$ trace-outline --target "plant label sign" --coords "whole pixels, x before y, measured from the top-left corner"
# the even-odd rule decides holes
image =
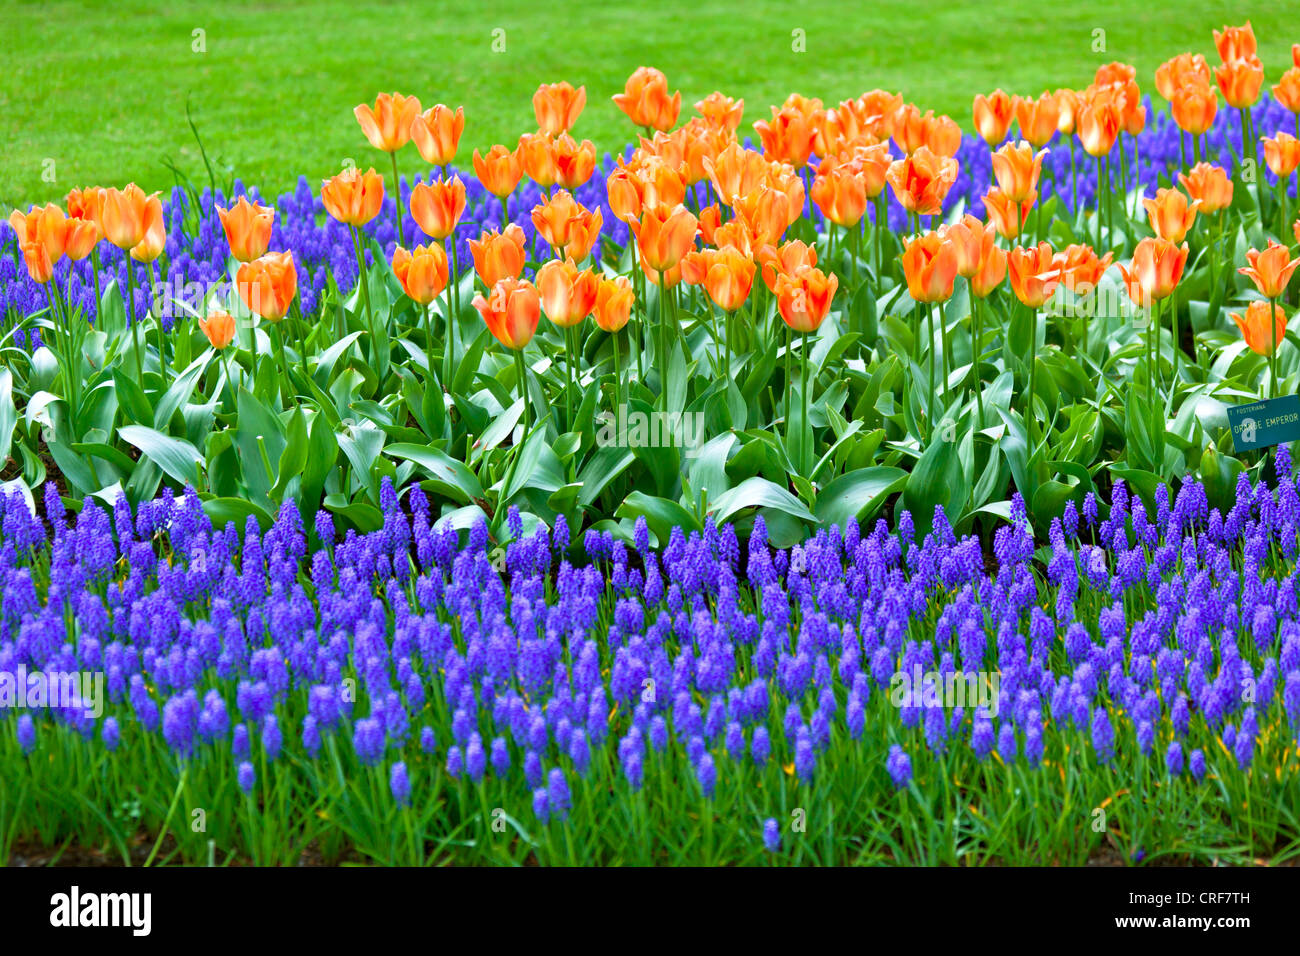
[[[1267,447],[1290,442],[1300,439],[1300,396],[1291,395],[1226,408],[1235,450],[1240,451]]]

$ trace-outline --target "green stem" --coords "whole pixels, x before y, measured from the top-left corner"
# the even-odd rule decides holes
[[[399,237],[399,244],[405,247],[402,210],[402,202],[396,152],[392,150],[390,157],[392,162],[394,181],[393,193],[396,209],[397,226]]]
[[[1276,298],[1269,298],[1269,320],[1272,348],[1269,357],[1270,391],[1270,398],[1277,398],[1277,383],[1276,356],[1278,345],[1276,316],[1275,318],[1276,304]]]
[[[982,401],[982,379],[980,375],[980,365],[983,317],[982,312],[984,301],[979,298],[972,298],[973,305],[972,316],[974,324],[972,347],[972,373],[974,381],[979,424],[980,429],[984,427],[984,411]]]
[[[429,305],[427,303],[422,305],[423,322],[425,327],[426,339],[426,356],[428,371],[428,380],[431,385],[433,381],[433,346],[434,340],[432,324]]]
[[[353,225],[352,229],[355,249],[359,271],[358,280],[362,289],[371,341],[371,354],[373,362],[379,346],[375,327],[366,266],[363,249],[360,237],[360,230]]]
[[[811,477],[812,461],[812,433],[811,426],[808,416],[809,394],[811,384],[809,374],[808,332],[801,332],[801,339],[802,383],[801,381],[802,407],[801,470],[806,477]]]
[[[526,365],[523,354],[523,348],[514,350],[518,386],[520,398],[524,401],[523,417],[524,433],[526,437],[530,422],[530,418],[527,394],[526,379]]]
[[[126,318],[132,329],[135,352],[137,375],[137,381],[143,389],[144,385],[143,372],[143,349],[140,338],[139,325],[134,316],[134,279],[132,263],[128,252],[126,256],[127,284],[127,292],[125,300],[126,312]]]

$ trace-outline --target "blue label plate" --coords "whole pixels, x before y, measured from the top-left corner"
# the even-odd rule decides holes
[[[1236,452],[1262,448],[1300,440],[1300,396],[1291,395],[1226,408]]]

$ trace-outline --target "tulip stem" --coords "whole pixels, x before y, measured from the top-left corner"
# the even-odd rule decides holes
[[[426,303],[422,305],[423,319],[426,335],[426,354],[428,377],[428,381],[431,385],[434,379],[433,372],[434,365],[433,354],[434,335],[429,305]]]
[[[805,477],[811,478],[812,458],[812,432],[808,415],[810,382],[809,375],[808,332],[801,332],[802,388],[802,417],[801,424],[802,428],[801,447],[801,470]]]
[[[983,428],[984,412],[982,401],[982,379],[980,373],[980,367],[983,315],[982,316],[983,300],[977,297],[973,297],[972,319],[974,324],[972,342],[972,374],[974,379],[978,418],[978,428]]]
[[[1278,346],[1276,312],[1276,297],[1271,297],[1269,301],[1269,321],[1272,343],[1272,348],[1269,355],[1270,398],[1277,398],[1277,385],[1276,354]]]
[[[367,315],[367,319],[371,340],[371,358],[373,363],[378,349],[378,342],[375,330],[374,319],[367,277],[367,273],[364,255],[358,227],[352,227],[355,248],[359,271],[358,280],[361,287]]]
[[[452,264],[446,308],[444,338],[443,376],[444,382],[450,379],[454,351],[455,335],[459,310],[459,269],[457,243],[454,228],[450,237],[451,243],[451,260]]]
[[[661,399],[663,410],[668,411],[669,366],[668,353],[668,325],[667,308],[668,302],[663,271],[656,272],[659,289],[659,352],[661,387]]]
[[[394,179],[394,197],[396,208],[396,218],[399,244],[405,246],[402,210],[402,200],[396,155],[396,151],[391,151],[390,156],[392,163]]]
[[[134,278],[131,260],[128,252],[126,256],[127,288],[125,302],[126,319],[132,330],[135,352],[137,372],[137,380],[141,387],[144,388],[142,349],[138,325],[134,315]]]
[[[616,415],[618,409],[622,403],[621,394],[620,353],[618,339],[618,331],[611,334],[613,350],[614,374],[614,404]]]
[[[566,377],[565,400],[566,424],[571,430],[573,426],[572,399],[572,393],[575,382],[574,365],[573,328],[566,326],[563,330],[565,342],[566,360]]]
[[[1070,148],[1071,184],[1072,188],[1071,197],[1071,212],[1072,216],[1078,214],[1077,166],[1073,137],[1070,140]]]
[[[1026,404],[1026,419],[1027,429],[1030,439],[1029,455],[1032,459],[1035,450],[1036,414],[1034,407],[1036,388],[1037,346],[1037,333],[1038,319],[1037,310],[1032,306],[1026,306],[1030,312],[1031,344],[1030,356],[1029,385]]]
[[[523,348],[514,350],[517,377],[520,397],[524,403],[522,418],[525,438],[529,425],[529,415],[526,380],[526,365],[523,354]]]
[[[165,356],[165,339],[161,315],[155,318],[157,327],[160,374],[163,390],[166,389],[168,383],[167,372],[167,364]],[[156,286],[156,274],[152,261],[150,264],[150,274]]]
[[[284,404],[287,409],[292,401],[293,392],[292,385],[289,379],[288,366],[285,358],[283,342],[283,337],[280,331],[279,323],[271,323],[271,336],[276,353],[277,367],[277,380],[283,375],[284,397]]]
[[[98,252],[97,244],[92,250],[91,257],[95,291],[95,314],[98,319],[102,304],[100,285],[100,262]]]
[[[934,328],[934,318],[935,304],[931,303],[927,316],[928,322],[928,339],[925,350],[928,358],[928,377],[929,387],[926,405],[927,409],[926,413],[928,437],[933,434],[933,405],[935,398],[935,367],[934,344],[935,339]]]

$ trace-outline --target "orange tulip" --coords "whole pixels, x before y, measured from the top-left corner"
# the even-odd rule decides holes
[[[1138,242],[1129,267],[1119,266],[1126,290],[1134,303],[1140,306],[1145,306],[1165,298],[1172,294],[1181,279],[1188,255],[1187,244],[1178,245],[1159,237],[1147,237]]]
[[[354,113],[366,137],[375,148],[390,153],[396,152],[410,140],[413,121],[420,115],[421,107],[418,97],[381,93],[377,96],[373,110],[368,104],[361,104],[354,108]]]
[[[1192,75],[1173,91],[1170,99],[1172,116],[1180,129],[1195,136],[1204,134],[1213,124],[1217,110],[1217,94],[1208,82]]]
[[[98,226],[93,221],[79,218],[68,218],[67,223],[66,243],[64,251],[66,256],[73,261],[79,261],[87,257],[92,252],[100,237]]]
[[[1231,317],[1241,332],[1248,347],[1257,354],[1267,357],[1275,352],[1275,343],[1280,344],[1284,338],[1287,325],[1287,314],[1281,306],[1272,306],[1274,321],[1272,329],[1269,323],[1270,303],[1260,300],[1249,302],[1244,318],[1240,313],[1232,313]]]
[[[544,133],[522,134],[516,152],[520,159],[523,173],[543,190],[549,190],[556,182],[558,175],[553,144],[549,136]]]
[[[872,135],[879,141],[888,140],[893,136],[903,104],[903,95],[877,89],[865,93],[856,100],[856,110],[865,131]]]
[[[767,188],[785,194],[786,226],[791,225],[801,217],[805,204],[806,195],[803,180],[793,168],[782,164],[769,166],[764,184]],[[745,203],[739,200],[735,205],[738,212]]]
[[[1203,55],[1188,52],[1177,55],[1164,63],[1155,71],[1155,81],[1158,93],[1165,99],[1172,102],[1174,93],[1189,78],[1198,78],[1208,85],[1211,78],[1209,67]]]
[[[941,213],[944,198],[957,177],[958,164],[955,159],[938,156],[922,145],[912,154],[901,160],[895,161],[889,166],[886,177],[900,203],[909,211],[922,215],[933,215]]]
[[[335,219],[347,225],[360,227],[374,219],[381,209],[384,197],[384,186],[382,178],[373,168],[364,173],[354,167],[349,167],[337,175],[323,182],[321,194],[326,211]]]
[[[606,178],[607,201],[612,211],[617,218],[625,222],[630,222],[639,218],[642,206],[640,184],[633,168],[624,165],[620,163]]]
[[[764,154],[771,160],[790,164],[796,169],[802,168],[807,162],[813,147],[816,130],[803,113],[793,108],[783,108],[779,110],[773,108],[771,121],[758,121],[753,124],[761,139]]]
[[[1300,165],[1300,140],[1288,133],[1280,132],[1275,136],[1262,138],[1264,145],[1265,160],[1270,170],[1280,179],[1286,180]]]
[[[984,233],[989,230],[979,219],[968,213],[957,223],[940,226],[938,232],[940,237],[952,245],[956,253],[957,273],[969,280],[979,268]]]
[[[214,312],[197,320],[199,327],[215,350],[220,351],[224,349],[234,340],[236,325],[234,317],[224,312]]]
[[[273,209],[249,202],[247,198],[241,196],[237,202],[227,210],[217,206],[217,211],[232,254],[239,262],[249,262],[261,257],[268,250],[275,213]]]
[[[1216,48],[1223,62],[1257,55],[1257,45],[1251,24],[1248,20],[1244,25],[1239,27],[1225,26],[1222,32],[1215,30],[1213,34]]]
[[[1179,181],[1190,197],[1199,202],[1198,212],[1205,215],[1212,214],[1231,205],[1233,193],[1233,184],[1225,169],[1203,162],[1195,165],[1186,173],[1179,175]]]
[[[88,220],[97,223],[99,218],[99,213],[105,191],[103,187],[88,187],[84,189],[72,189],[65,198],[68,217]]]
[[[641,208],[664,203],[676,205],[685,201],[686,185],[679,167],[675,166],[659,156],[645,156],[633,165],[632,170]]]
[[[1029,143],[1023,142],[1016,144],[1007,143],[991,155],[992,169],[1002,193],[1012,202],[1024,202],[1031,194],[1035,194],[1045,149],[1035,153]]]
[[[636,126],[660,130],[669,130],[676,124],[681,102],[681,95],[679,91],[668,97],[666,76],[655,68],[639,67],[627,80],[624,92],[611,98]]]
[[[26,215],[15,209],[9,217],[10,224],[17,236],[19,247],[26,243],[38,243],[42,245],[52,265],[60,260],[65,254],[69,229],[68,220],[62,209],[52,202],[43,207],[33,205]]]
[[[1022,303],[1032,308],[1039,308],[1050,298],[1061,280],[1061,266],[1049,243],[1041,242],[1035,247],[1016,247],[1008,252],[1008,268],[1012,290]]]
[[[1300,67],[1293,67],[1283,73],[1278,83],[1271,88],[1275,99],[1291,112],[1300,114]]]
[[[1085,102],[1078,114],[1077,125],[1079,138],[1086,152],[1095,157],[1105,156],[1113,147],[1123,123],[1122,104],[1118,103],[1113,95],[1104,91],[1099,91]]]
[[[721,248],[688,253],[682,260],[682,279],[690,284],[702,284],[711,300],[725,312],[734,312],[744,304],[751,290],[756,269],[754,262],[733,245]]]
[[[479,312],[494,337],[503,345],[513,350],[522,350],[534,336],[540,316],[539,292],[531,282],[513,277],[505,277],[494,283],[488,296],[476,295],[472,303]]]
[[[704,164],[710,180],[720,200],[729,205],[738,196],[747,194],[766,178],[768,164],[761,154],[746,150],[737,143],[733,143],[720,152],[715,160],[706,160]]]
[[[734,206],[736,220],[743,223],[753,241],[741,245],[746,247],[778,242],[795,216],[791,215],[789,195],[779,190],[763,185],[747,195],[737,199]]]
[[[1181,242],[1193,224],[1199,204],[1195,199],[1190,202],[1180,190],[1160,188],[1154,199],[1143,199],[1143,205],[1147,211],[1150,224],[1155,234],[1176,244]]]
[[[651,268],[658,272],[669,270],[676,266],[693,247],[698,224],[697,218],[682,205],[673,206],[660,204],[645,209],[640,220],[630,224],[637,240],[639,250]]]
[[[599,276],[590,269],[579,271],[572,259],[558,260],[547,261],[538,271],[536,282],[543,310],[552,323],[562,328],[567,328],[578,324],[590,314],[595,305],[600,282]]]
[[[143,242],[148,224],[150,198],[156,198],[157,194],[148,197],[136,184],[132,183],[122,190],[110,187],[104,191],[98,212],[99,216],[98,225],[102,234],[112,244],[126,252]]]
[[[720,207],[716,202],[701,209],[698,218],[698,232],[706,245],[716,245],[714,238],[717,229],[722,225]]]
[[[425,162],[439,166],[447,166],[454,160],[465,123],[463,107],[458,107],[453,114],[450,108],[442,104],[438,104],[412,119],[410,131],[411,137]]]
[[[922,114],[914,104],[905,104],[898,109],[895,116],[893,130],[893,139],[906,154],[910,155],[926,144],[929,123],[933,116],[933,111]]]
[[[1300,68],[1300,42],[1292,45],[1292,51],[1293,63],[1295,67]]]
[[[944,302],[951,297],[958,268],[958,251],[954,243],[933,231],[907,241],[901,259],[909,293],[914,301],[920,303]]]
[[[1136,76],[1136,69],[1133,65],[1116,62],[1111,62],[1098,68],[1095,74],[1094,84],[1100,87],[1117,84],[1122,85],[1134,80]]]
[[[983,199],[987,219],[1002,237],[1009,240],[1016,239],[1020,234],[1038,194],[1033,193],[1021,204],[1013,203],[999,188],[991,188]]]
[[[455,176],[450,183],[434,180],[428,183],[418,183],[411,190],[409,205],[411,215],[424,233],[434,239],[442,240],[453,234],[467,204],[465,185]]]
[[[590,212],[574,200],[570,193],[562,190],[558,192],[548,201],[535,207],[532,212],[532,220],[538,232],[559,255],[565,255],[579,262],[586,257],[600,231],[602,224],[602,215],[600,209]]]
[[[851,170],[861,179],[866,198],[873,199],[882,192],[887,182],[886,178],[889,167],[893,162],[888,142],[854,147],[837,165]]]
[[[733,99],[716,90],[702,100],[695,103],[694,107],[708,123],[716,127],[728,130],[734,133],[738,128],[742,118],[744,109],[744,99]]]
[[[1001,89],[997,89],[987,97],[981,94],[975,95],[973,103],[974,124],[978,133],[990,147],[998,145],[1005,139],[1015,112],[1015,104],[1012,98]]]
[[[1300,263],[1300,259],[1291,260],[1288,248],[1270,239],[1267,248],[1262,251],[1252,249],[1247,251],[1246,255],[1249,265],[1238,270],[1242,274],[1250,278],[1265,298],[1274,299],[1282,296],[1294,271]]]
[[[1000,285],[1006,276],[1007,266],[1007,253],[996,244],[996,237],[993,229],[985,229],[981,238],[978,265],[970,280],[971,293],[978,298],[985,298]]]
[[[242,264],[236,275],[236,283],[240,296],[252,312],[273,323],[280,321],[287,313],[297,291],[297,279],[293,253],[287,252],[270,252],[252,262]]]
[[[941,156],[954,157],[961,146],[962,138],[962,132],[959,125],[947,115],[939,115],[926,125],[925,144],[931,151]]]
[[[1057,126],[1057,131],[1066,136],[1072,136],[1076,131],[1078,114],[1083,105],[1083,99],[1077,91],[1066,88],[1055,90],[1059,112]]]
[[[44,284],[49,282],[53,276],[53,269],[54,263],[49,254],[47,247],[38,240],[20,241],[20,247],[25,265],[32,280],[39,284]]]
[[[683,130],[682,175],[687,185],[693,185],[707,178],[708,171],[705,165],[706,160],[715,160],[726,147],[735,141],[733,132],[724,128],[707,126],[707,122],[697,118],[692,120]]]
[[[593,320],[598,327],[609,334],[617,333],[627,324],[634,299],[634,294],[631,282],[624,276],[618,276],[612,279],[600,279],[593,313]]]
[[[500,143],[491,147],[486,156],[481,156],[478,150],[474,150],[472,161],[476,176],[487,191],[503,200],[514,191],[523,175],[522,158],[518,149],[512,151]]]
[[[805,333],[815,332],[828,314],[838,285],[838,279],[833,273],[828,276],[815,267],[804,267],[793,273],[780,273],[777,278],[776,297],[779,312],[789,327],[798,332]]]
[[[1060,106],[1057,97],[1052,93],[1044,92],[1037,99],[1016,97],[1014,101],[1015,112],[1022,138],[1034,147],[1040,148],[1046,145],[1057,131],[1060,114]]]
[[[805,267],[811,268],[816,266],[817,254],[815,246],[810,246],[799,240],[792,240],[779,246],[765,245],[757,251],[756,258],[761,267],[763,282],[775,294],[778,277],[782,274],[793,274]]]
[[[1252,57],[1248,59],[1236,59],[1226,62],[1215,70],[1215,76],[1220,89],[1229,105],[1238,108],[1245,108],[1254,104],[1258,99],[1264,79],[1264,69],[1258,57]]]
[[[164,227],[161,202],[156,193],[147,198],[143,212],[144,235],[139,243],[130,250],[131,257],[139,262],[150,263],[157,259],[165,248],[166,235]]]
[[[854,227],[863,219],[868,201],[864,179],[846,166],[833,167],[827,170],[824,162],[821,170],[812,183],[811,198],[828,220],[843,227]]]
[[[580,86],[575,90],[567,81],[549,85],[541,84],[532,99],[535,114],[540,131],[549,136],[557,136],[568,131],[576,122],[586,104],[586,95],[585,86]]]
[[[1064,249],[1060,255],[1061,280],[1068,290],[1075,293],[1087,293],[1095,289],[1104,273],[1113,262],[1113,253],[1109,252],[1099,258],[1091,246],[1084,244],[1071,244]]]
[[[1285,335],[1287,323],[1286,311],[1280,306],[1272,306],[1274,321],[1272,329],[1269,323],[1270,303],[1256,299],[1249,304],[1244,317],[1238,313],[1232,313],[1231,317],[1240,330],[1248,347],[1257,354],[1268,357],[1275,352],[1275,343],[1281,343]]]
[[[440,242],[427,245],[418,245],[409,251],[399,245],[394,250],[392,261],[393,272],[405,292],[413,301],[422,306],[429,304],[437,298],[447,286],[449,275],[447,253]]]
[[[573,190],[585,184],[594,173],[596,162],[596,149],[591,140],[583,140],[580,144],[567,134],[561,134],[553,144],[556,172],[556,183],[566,189]]]
[[[492,289],[502,280],[518,278],[524,267],[526,235],[518,225],[511,223],[502,232],[492,231],[484,232],[479,240],[468,240],[476,272],[487,288]]]

